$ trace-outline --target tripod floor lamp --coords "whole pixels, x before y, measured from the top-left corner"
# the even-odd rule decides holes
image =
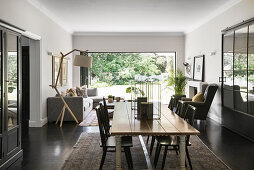
[[[59,67],[57,76],[55,84],[50,85],[51,87],[55,89],[56,92],[60,98],[60,99],[63,103],[64,104],[62,109],[57,119],[56,123],[56,125],[61,118],[60,125],[61,128],[62,126],[63,121],[64,117],[65,111],[67,109],[70,114],[76,122],[77,123],[79,123],[76,117],[66,102],[63,97],[60,93],[57,87],[59,78],[62,70],[62,65],[64,57],[68,56],[70,54],[75,51],[81,52],[80,53],[80,55],[76,55],[73,64],[75,66],[86,67],[91,68],[92,66],[92,57],[89,57],[87,51],[89,50],[84,51],[76,49],[73,49],[73,50],[65,54],[64,54],[61,52],[60,66]]]

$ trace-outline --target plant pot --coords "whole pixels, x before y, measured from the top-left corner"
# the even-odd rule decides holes
[[[120,102],[120,97],[116,97],[116,101],[119,102]]]
[[[108,98],[108,103],[113,103],[114,101],[114,99],[112,98]]]

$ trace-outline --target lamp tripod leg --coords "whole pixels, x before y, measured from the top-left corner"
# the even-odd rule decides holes
[[[63,120],[65,112],[65,106],[63,106],[63,110],[61,118],[60,127],[62,127]]]
[[[61,116],[63,112],[64,107],[63,107],[58,117],[56,122],[54,123],[57,124],[60,119]]]
[[[63,97],[61,95],[56,87],[54,87],[57,93],[60,97],[60,98],[64,104],[65,108],[67,108],[67,109],[73,118],[76,122],[77,123],[79,123],[76,117],[71,110],[68,105],[65,101]]]

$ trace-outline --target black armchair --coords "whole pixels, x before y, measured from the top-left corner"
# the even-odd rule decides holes
[[[194,102],[190,100],[192,99],[184,99],[179,101],[182,105],[182,111],[185,112],[188,106],[189,103],[191,105],[197,108],[196,109],[195,119],[202,120],[206,120],[207,116],[209,110],[216,92],[218,88],[218,85],[216,84],[209,84],[206,88],[204,92],[204,102]]]

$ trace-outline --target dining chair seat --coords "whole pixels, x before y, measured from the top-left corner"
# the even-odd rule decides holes
[[[159,144],[164,146],[166,145],[175,146],[179,146],[180,142],[179,136],[176,136],[172,135],[170,136],[157,136],[156,139]],[[191,146],[190,140],[188,144],[185,145],[190,146]]]
[[[121,138],[121,146],[124,147],[133,147],[132,138],[131,136],[124,136],[122,137]],[[108,138],[106,143],[106,147],[116,147],[116,145],[115,136],[111,136],[109,137]],[[102,147],[102,144],[99,145]]]
[[[109,118],[113,118],[114,109],[106,109],[108,110],[108,114]]]

